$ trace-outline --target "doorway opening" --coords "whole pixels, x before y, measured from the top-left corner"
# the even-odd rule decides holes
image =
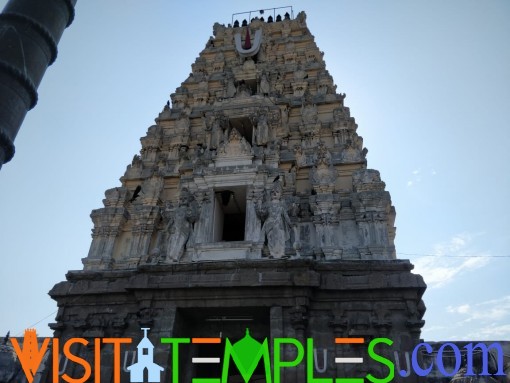
[[[236,186],[234,187],[216,189],[215,194],[213,218],[214,225],[213,230],[213,242],[218,242],[245,241],[246,201],[246,186]]]

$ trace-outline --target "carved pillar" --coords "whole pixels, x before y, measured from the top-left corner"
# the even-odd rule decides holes
[[[158,321],[155,326],[151,329],[151,335],[153,339],[170,338],[177,337],[175,331],[177,312],[177,308],[175,305],[166,303],[159,312]],[[172,350],[170,345],[161,345],[161,347],[156,347],[154,351],[154,359],[156,363],[163,366],[168,364],[171,359]],[[172,382],[172,371],[170,368],[166,368],[163,372],[161,382]],[[181,371],[181,375],[185,372]]]
[[[336,199],[336,195],[330,194],[320,193],[315,196],[310,196],[311,207],[314,214],[313,219],[317,235],[318,242],[317,244],[327,258],[340,255],[333,252],[338,248],[338,241],[335,237],[334,233],[339,221],[338,217],[339,203]]]
[[[281,306],[275,306],[270,308],[270,334],[271,360],[274,360],[274,351],[273,347],[275,338],[280,338],[284,337],[283,326],[283,311]],[[285,381],[283,374],[282,376],[282,381]]]
[[[338,216],[339,220],[339,228],[337,238],[338,243],[340,249],[347,249],[359,246],[359,237],[358,228],[356,222],[355,216],[351,206],[351,201],[343,200],[345,201],[341,201],[341,205]],[[341,254],[343,259],[348,254]]]
[[[361,246],[365,247],[360,252],[372,258],[387,259],[393,256],[393,247],[390,243],[388,231],[388,216],[387,212],[391,212],[391,200],[388,192],[384,190],[385,185],[380,178],[379,172],[371,169],[361,169],[353,173],[353,179],[354,193],[352,201],[355,208],[355,214],[358,225],[361,242]]]
[[[115,241],[119,233],[120,232],[119,227],[110,227],[107,232],[107,236],[105,242],[104,250],[102,259],[111,259],[113,255],[113,251],[115,243]]]
[[[94,223],[94,227],[92,233],[93,240],[89,252],[88,256],[84,261],[85,266],[87,269],[88,264],[104,264],[105,267],[109,267],[112,259],[115,241],[121,231],[129,216],[129,214],[125,208],[121,207],[105,207],[105,208],[93,210],[91,214],[91,217]]]
[[[307,307],[303,305],[299,305],[289,311],[291,324],[294,330],[296,335],[296,339],[305,347],[305,354],[303,357],[303,361],[291,370],[293,371],[288,374],[292,377],[287,381],[302,382],[306,382],[306,364],[305,360],[306,356],[306,331],[308,319],[307,314]],[[292,357],[292,355],[286,355],[289,361]],[[298,298],[298,301],[303,300]],[[296,374],[293,376],[290,374]]]
[[[150,206],[136,205],[132,214],[133,223],[131,244],[129,256],[133,258],[140,258],[140,257],[148,254],[152,235],[156,229],[156,226],[159,219],[159,206]]]
[[[335,338],[343,338],[348,337],[348,332],[349,322],[346,315],[344,310],[340,308],[335,308],[333,311],[333,318],[329,325],[332,329]],[[345,349],[345,345],[335,343],[334,350],[334,357],[342,357],[346,354]],[[344,365],[337,363],[335,364],[336,370],[336,376],[338,377],[345,376]]]

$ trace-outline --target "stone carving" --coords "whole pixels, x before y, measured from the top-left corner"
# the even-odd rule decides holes
[[[306,328],[306,327],[308,320],[306,307],[302,306],[296,306],[296,307],[289,310],[290,317],[290,321],[294,329],[299,332],[303,332]]]
[[[157,204],[158,199],[162,189],[163,189],[164,182],[163,178],[156,173],[154,173],[151,177],[145,180],[142,187],[143,193],[143,200],[140,201],[141,202],[143,201],[144,204],[153,205]]]
[[[355,148],[351,140],[348,140],[342,152],[342,161],[345,162],[358,162],[362,160],[362,154],[359,149]]]
[[[237,33],[234,35],[235,45],[237,51],[241,57],[249,57],[253,56],[257,54],[260,48],[262,39],[262,28],[256,31],[254,38],[252,43],[251,41],[249,46],[243,45],[241,39],[241,34]],[[249,30],[247,27],[247,36],[249,36]]]
[[[179,148],[178,157],[181,164],[186,161],[190,161],[190,157],[188,153],[188,147],[185,145],[181,145]]]
[[[267,145],[269,138],[268,109],[260,109],[256,117],[252,117],[252,123],[256,126],[255,131],[255,143],[258,145]]]
[[[241,80],[238,85],[237,88],[236,93],[236,97],[250,97],[252,94],[251,89],[249,88],[244,80]]]
[[[387,334],[393,325],[391,318],[391,312],[386,309],[384,305],[378,302],[374,305],[374,309],[372,317],[372,326],[380,330],[383,335]]]
[[[261,206],[258,207],[258,214],[260,218],[264,220],[261,230],[261,238],[265,238],[267,242],[267,246],[269,250],[269,258],[281,258],[285,257],[285,242],[290,239],[291,222],[286,210],[285,204],[282,200],[282,187],[280,182],[276,181],[273,185],[270,196],[270,200]]]
[[[137,313],[136,315],[138,319],[138,324],[142,327],[152,327],[154,323],[154,318],[157,314],[157,313],[154,309],[148,308],[141,308]]]
[[[184,109],[187,107],[188,101],[188,91],[187,87],[182,86],[182,87],[177,88],[175,93],[171,95],[172,105],[173,108],[180,109]]]
[[[296,166],[293,165],[289,170],[284,176],[285,182],[285,186],[289,188],[293,188],[295,187],[296,179],[296,175],[297,171]]]
[[[176,120],[175,125],[175,132],[177,133],[181,133],[188,134],[189,136],[190,130],[190,121],[188,116],[183,112],[181,112],[179,118]]]
[[[277,95],[282,95],[284,92],[284,87],[285,89],[283,76],[278,72],[276,76],[276,78],[274,82],[274,88]]]
[[[334,93],[336,89],[336,86],[334,86],[331,78],[330,78],[325,70],[323,70],[318,74],[317,79],[317,94],[320,95],[325,96],[325,95]],[[314,57],[315,59],[316,61],[316,57]]]
[[[260,93],[265,96],[268,96],[270,92],[270,84],[267,76],[265,72],[262,72],[260,79],[260,86],[259,84]]]
[[[304,167],[308,165],[307,160],[306,154],[305,154],[301,145],[296,145],[294,148],[294,153],[296,160],[296,164],[298,168]]]
[[[411,332],[415,333],[419,333],[421,328],[425,325],[425,321],[421,319],[422,315],[418,310],[418,306],[415,301],[406,300],[406,306],[409,317],[406,323],[406,327],[410,328]]]
[[[105,199],[103,199],[103,203],[105,207],[120,207],[124,205],[128,200],[128,190],[124,187],[119,187],[121,188],[115,187],[117,188],[108,189],[105,193]]]
[[[208,144],[209,149],[217,149],[224,140],[224,130],[222,127],[222,123],[223,117],[219,114],[209,113],[202,117],[206,132],[208,132],[208,138],[209,136]]]
[[[192,196],[186,188],[182,188],[178,205],[170,215],[170,209],[165,209],[164,216],[167,220],[165,230],[168,234],[168,238],[166,252],[166,262],[178,262],[184,254],[185,248],[193,243],[193,226],[199,215],[198,205]]]
[[[127,166],[126,171],[124,177],[129,179],[130,178],[138,178],[141,176],[143,168],[143,163],[140,155],[134,155],[133,159],[131,164]]]
[[[213,68],[213,72],[216,73],[222,72],[225,64],[225,60],[223,52],[218,52],[215,57]]]
[[[349,108],[341,106],[333,110],[333,120],[331,123],[331,128],[333,132],[335,139],[335,145],[345,145],[348,140],[355,141],[355,146],[358,147],[357,138],[355,137],[359,137],[355,134],[356,126],[354,120],[350,115]],[[359,149],[361,152],[361,147]],[[362,140],[361,145],[362,147]]]
[[[311,175],[311,182],[315,191],[319,193],[333,193],[336,177],[336,173],[332,165],[331,159],[331,155],[325,145],[321,140],[318,144],[317,156],[315,161],[315,165],[312,170]]]
[[[301,133],[305,135],[316,135],[319,131],[321,127],[321,124],[318,118],[318,110],[317,105],[313,104],[310,93],[308,93],[304,98],[301,109],[301,119],[302,121],[299,128]]]
[[[358,192],[367,191],[380,191],[384,190],[385,183],[381,181],[380,175],[379,171],[372,169],[359,169],[353,173],[353,184],[354,190]]]
[[[251,146],[246,140],[239,132],[238,130],[234,128],[231,131],[227,142],[223,143],[220,147],[218,153],[219,156],[238,156],[251,155]]]
[[[90,267],[122,268],[120,249],[126,248],[131,257],[151,262],[165,262],[169,234],[164,229],[168,220],[164,218],[164,224],[151,214],[150,224],[143,208],[151,209],[161,205],[160,197],[176,201],[175,192],[185,186],[201,194],[228,185],[239,187],[252,182],[261,188],[268,174],[279,174],[286,203],[292,208],[295,242],[301,242],[300,255],[311,257],[316,253],[330,260],[342,258],[373,258],[390,253],[394,234],[390,201],[378,174],[366,169],[353,170],[364,166],[366,153],[354,119],[343,102],[345,95],[336,93],[336,87],[313,40],[299,38],[305,19],[295,21],[282,14],[274,23],[265,23],[259,19],[234,28],[214,25],[215,36],[192,65],[192,75],[171,95],[172,107],[167,105],[143,138],[141,156],[135,156],[122,179],[124,187],[109,189],[104,203],[109,210],[94,212],[93,219],[96,224]],[[252,44],[255,30],[262,29],[264,37],[257,56],[243,56],[236,53],[233,36],[240,32],[244,45],[248,27]],[[211,204],[204,204],[197,230],[201,241],[192,246],[194,250],[210,244],[209,228],[214,216]],[[242,206],[246,228],[255,228],[263,225],[257,217],[255,201]],[[136,185],[144,190],[134,202],[126,202],[126,187],[128,200]],[[175,206],[167,207],[165,217],[169,214],[174,218]],[[254,248],[250,257],[261,256],[260,248]],[[256,234],[245,241],[258,240],[258,229]],[[264,209],[270,206],[268,194]],[[144,258],[152,248],[151,259]]]
[[[294,73],[294,80],[292,83],[293,93],[294,91],[294,97],[302,97],[308,89],[308,81],[306,80],[308,76],[305,70],[303,70],[302,65],[299,63]]]
[[[237,89],[235,83],[234,75],[230,71],[226,73],[226,76],[224,81],[225,97],[227,98],[231,98],[235,96],[237,91]]]
[[[280,119],[281,123],[280,125],[279,132],[281,137],[288,137],[290,133],[289,128],[289,108],[286,104],[286,106],[280,107],[280,111],[281,115]]]
[[[194,106],[206,106],[209,99],[209,95],[208,80],[206,76],[198,83],[198,89],[194,92],[193,96],[194,102]]]

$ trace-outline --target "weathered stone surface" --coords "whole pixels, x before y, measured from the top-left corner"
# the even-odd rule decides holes
[[[368,362],[362,368],[335,364],[333,356],[367,356],[365,348],[334,345],[334,337],[392,338],[399,352],[407,352],[419,339],[425,308],[421,299],[426,286],[408,261],[395,259],[395,210],[378,171],[366,168],[366,152],[356,124],[325,67],[322,55],[306,25],[305,13],[268,24],[256,18],[246,27],[226,27],[215,23],[214,36],[192,66],[192,73],[171,96],[172,104],[167,104],[141,141],[142,148],[129,165],[119,186],[105,191],[104,207],[91,213],[94,224],[91,247],[82,271],[73,271],[49,292],[60,308],[53,328],[60,337],[120,336],[140,339],[140,326],[150,327],[152,336],[214,336],[240,338],[249,325],[251,335],[258,338],[293,337],[305,344],[305,338],[314,338],[316,377],[356,377],[371,371],[383,375],[378,365]],[[284,371],[283,382],[306,382],[306,370],[304,365]],[[182,363],[183,381],[190,381],[197,369],[188,359]],[[155,363],[168,367],[169,349],[163,348],[155,352]],[[101,372],[102,382],[111,383],[111,365]],[[250,48],[243,45],[247,27],[254,40]],[[283,348],[284,358],[293,358],[293,349]],[[162,381],[170,381],[170,372],[167,368]],[[85,359],[92,357],[84,351],[80,355]],[[134,352],[135,343],[125,349]],[[124,371],[121,381],[129,381]]]

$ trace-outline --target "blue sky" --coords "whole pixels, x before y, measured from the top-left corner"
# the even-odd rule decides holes
[[[507,0],[337,1],[293,1],[294,14],[305,9],[309,27],[337,85],[359,126],[358,131],[368,149],[368,167],[380,170],[397,212],[397,257],[411,259],[430,287],[424,297],[427,308],[423,337],[427,340],[510,340],[510,210],[509,206],[510,178],[508,173],[510,136],[510,4]],[[119,179],[140,147],[140,141],[172,93],[187,77],[193,63],[211,34],[214,22],[230,23],[232,13],[254,10],[253,2],[202,1],[186,2],[118,0],[78,0],[75,22],[64,32],[56,62],[48,69],[39,89],[39,104],[28,114],[16,140],[16,156],[0,170],[0,236],[2,263],[0,270],[1,333],[21,334],[26,327],[35,325],[40,335],[51,335],[46,323],[53,321],[56,306],[46,293],[72,269],[79,269],[90,245],[90,210],[101,207],[105,189],[121,185]],[[258,0],[256,8],[269,8],[287,4]],[[0,0],[2,9],[7,0]]]

